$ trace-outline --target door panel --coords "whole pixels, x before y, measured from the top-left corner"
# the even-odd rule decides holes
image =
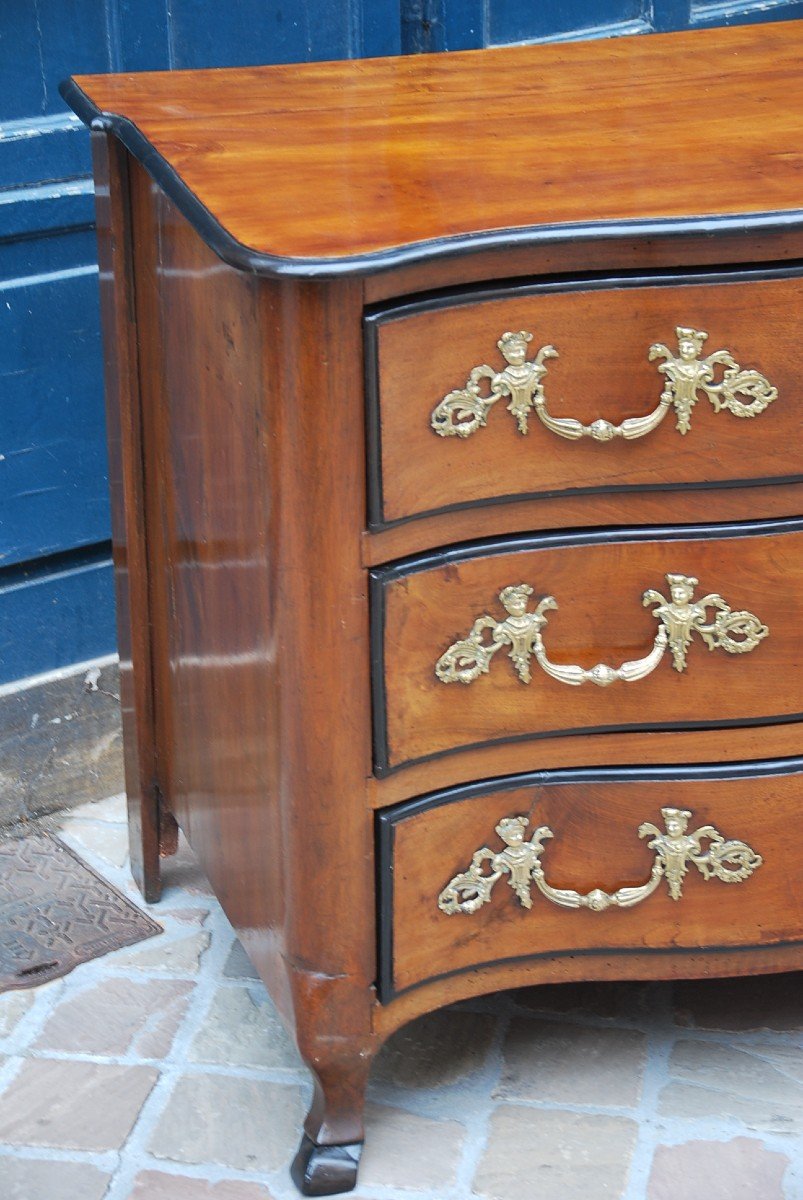
[[[223,8],[212,0],[76,0],[11,0],[0,6],[0,76],[4,84],[0,110],[0,683],[113,651],[114,644],[107,488],[93,208],[88,132],[61,100],[57,86],[67,75],[82,72],[133,71],[342,58],[400,52],[400,0],[300,0],[292,5],[264,4],[262,0],[233,0]]]
[[[730,2],[694,3],[689,0],[595,0],[562,0],[546,5],[533,0],[440,0],[415,0],[407,5],[408,19],[405,23],[405,49],[459,50],[527,41],[559,40],[678,30],[764,21],[781,21],[803,17],[803,3],[792,0],[776,0],[760,4],[752,0],[734,0]],[[417,45],[410,9],[420,10],[428,31],[426,46]]]
[[[650,29],[649,7],[640,0],[562,0],[558,3],[549,5],[521,3],[521,0],[488,0],[488,36],[491,44],[548,39],[586,29],[604,29],[612,31],[620,26],[633,26],[633,31]]]
[[[3,402],[0,414],[2,513],[0,520],[0,563],[5,566],[107,540],[109,519],[105,461],[101,359],[97,322],[97,286],[90,233],[49,237],[53,257],[64,254],[63,268],[0,281],[0,376],[3,382]],[[0,267],[5,257],[0,247]]]

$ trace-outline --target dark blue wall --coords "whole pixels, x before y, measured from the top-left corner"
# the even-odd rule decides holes
[[[405,50],[420,51],[468,49],[519,42],[614,36],[625,34],[657,32],[766,21],[778,21],[803,17],[803,3],[797,0],[604,0],[402,0],[403,41]]]
[[[71,73],[230,65],[391,54],[400,52],[399,0],[230,0],[224,5],[208,0],[4,0],[0,7],[0,414],[0,683],[115,650],[93,210],[88,134],[58,96],[57,84]]]
[[[595,34],[601,35],[802,16],[803,3],[692,3],[686,0],[364,0],[87,0],[2,0],[0,7],[0,415],[0,683],[113,651],[115,645],[103,420],[102,383],[88,134],[59,99],[56,85],[70,73],[250,64],[478,47],[494,43]]]

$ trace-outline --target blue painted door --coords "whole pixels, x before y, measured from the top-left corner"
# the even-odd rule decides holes
[[[224,6],[214,0],[4,0],[0,7],[0,380],[0,684],[115,650],[92,189],[87,133],[58,96],[57,84],[70,73],[178,68],[391,54],[400,52],[400,0],[230,0]]]
[[[598,37],[689,29],[764,21],[777,21],[803,17],[803,4],[798,0],[403,0],[403,46],[405,50],[456,50],[523,42]]]

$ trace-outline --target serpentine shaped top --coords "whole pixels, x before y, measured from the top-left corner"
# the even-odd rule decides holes
[[[662,236],[727,234],[719,261],[746,261],[760,233],[803,230],[800,172],[803,112],[794,102],[803,74],[803,26],[794,20],[649,37],[487,48],[480,54],[394,55],[387,50],[389,31],[379,23],[365,22],[365,52],[385,57],[231,69],[78,76],[62,92],[81,118],[96,129],[108,129],[125,144],[215,252],[234,266],[268,275],[331,279],[465,255],[470,263],[478,250],[499,251],[512,275],[518,249],[532,246],[649,238],[651,254]],[[609,170],[613,143],[617,170]]]

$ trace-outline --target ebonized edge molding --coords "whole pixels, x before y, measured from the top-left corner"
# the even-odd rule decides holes
[[[207,244],[226,263],[241,271],[277,278],[290,277],[321,280],[377,274],[403,266],[463,257],[482,251],[541,246],[580,241],[607,242],[679,238],[693,236],[712,237],[731,234],[780,233],[786,234],[803,231],[803,209],[755,213],[671,218],[637,219],[520,227],[472,233],[397,246],[373,252],[337,258],[286,258],[262,252],[241,243],[222,225],[132,121],[122,115],[101,111],[71,77],[59,84],[60,95],[80,119],[93,131],[112,133],[140,163]]]
[[[618,783],[731,781],[739,779],[756,779],[803,773],[803,757],[747,762],[635,767],[561,768],[493,778],[440,790],[399,803],[375,814],[377,909],[377,992],[380,1003],[387,1004],[399,996],[437,980],[490,965],[482,962],[453,972],[448,970],[421,980],[405,988],[396,989],[393,974],[394,961],[393,924],[395,831],[397,824],[439,807],[494,792],[515,790],[525,787]],[[494,965],[553,957],[580,956],[626,956],[634,952],[629,949],[596,947],[589,950],[552,951],[494,960]],[[660,947],[648,950],[655,956],[693,954],[696,950]],[[706,947],[706,952],[717,953],[722,947]],[[745,950],[760,948],[749,946]]]
[[[533,733],[496,738],[480,743],[463,744],[419,758],[391,764],[387,732],[387,699],[385,685],[385,596],[387,587],[401,578],[472,558],[545,549],[628,542],[716,540],[742,537],[773,536],[803,532],[803,517],[703,525],[649,526],[547,531],[536,535],[516,535],[464,543],[400,559],[369,571],[371,703],[375,778],[381,779],[413,765],[488,746],[593,733],[658,732],[746,728],[803,722],[803,713],[716,721],[657,723],[569,728],[543,734]]]

